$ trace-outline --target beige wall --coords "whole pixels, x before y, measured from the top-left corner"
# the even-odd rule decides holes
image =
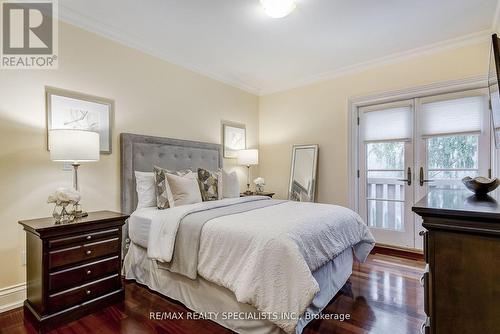
[[[260,175],[266,179],[266,189],[276,191],[280,197],[286,198],[288,186],[291,160],[291,148],[293,144],[320,144],[318,172],[318,201],[347,205],[348,199],[347,183],[348,173],[348,98],[407,88],[439,82],[487,74],[489,44],[486,42],[479,44],[413,58],[342,77],[296,89],[261,97],[259,122],[260,126]]]
[[[113,138],[113,155],[102,155],[99,162],[82,165],[80,169],[80,179],[84,205],[87,210],[107,209],[119,210],[119,164],[118,133],[125,132],[153,135],[220,143],[220,120],[228,120],[247,124],[247,143],[249,147],[258,147],[258,97],[194,73],[68,25],[60,24],[60,61],[58,70],[40,70],[36,71],[14,70],[0,71],[0,266],[0,288],[20,283],[25,281],[25,272],[21,262],[21,253],[24,249],[24,233],[17,223],[19,219],[34,218],[51,214],[52,205],[46,204],[48,194],[59,186],[71,186],[72,173],[62,171],[62,163],[51,163],[46,147],[46,132],[44,86],[52,86],[114,99],[116,104]],[[243,184],[245,180],[245,172],[238,168]]]

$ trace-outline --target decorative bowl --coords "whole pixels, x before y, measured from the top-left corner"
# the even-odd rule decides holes
[[[462,181],[466,187],[468,189],[474,193],[479,196],[483,196],[492,191],[496,189],[500,184],[500,180],[496,178],[492,179],[480,176],[475,178],[467,177],[463,178]]]

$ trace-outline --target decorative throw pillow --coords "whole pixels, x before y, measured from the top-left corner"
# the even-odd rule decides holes
[[[202,168],[198,168],[198,181],[201,194],[203,201],[211,201],[221,199],[222,195],[221,187],[222,179],[221,171],[213,172],[206,170]]]
[[[167,170],[160,167],[154,166],[154,172],[156,192],[156,200],[158,209],[166,209],[174,206],[174,201],[172,193],[167,179],[167,175],[171,172]]]
[[[181,176],[169,173],[166,173],[166,175],[171,192],[173,200],[173,206],[177,207],[178,206],[192,204],[202,202],[200,191],[197,180],[194,173],[191,172],[184,175],[185,176]]]
[[[136,186],[137,198],[138,198],[137,209],[148,207],[153,207],[157,205],[157,201],[155,191],[155,176],[153,172],[143,172],[135,171]]]
[[[236,198],[240,196],[240,186],[237,174],[235,171],[228,173],[226,171],[222,170],[222,197],[225,198]]]

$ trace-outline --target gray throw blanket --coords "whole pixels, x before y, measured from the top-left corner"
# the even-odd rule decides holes
[[[164,269],[181,274],[191,279],[197,279],[198,258],[198,254],[200,246],[200,241],[202,229],[206,222],[219,217],[241,213],[271,206],[287,202],[276,200],[271,201],[265,200],[259,200],[215,208],[191,213],[182,218],[176,236],[172,261],[168,263],[161,262],[157,262],[160,269]]]

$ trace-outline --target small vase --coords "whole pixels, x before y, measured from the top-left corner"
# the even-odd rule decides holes
[[[69,202],[63,202],[55,205],[52,216],[56,221],[56,223],[61,224],[67,223],[72,221],[75,218],[67,212],[66,208],[69,204]]]
[[[262,193],[264,189],[264,186],[262,185],[256,185],[256,193]]]

